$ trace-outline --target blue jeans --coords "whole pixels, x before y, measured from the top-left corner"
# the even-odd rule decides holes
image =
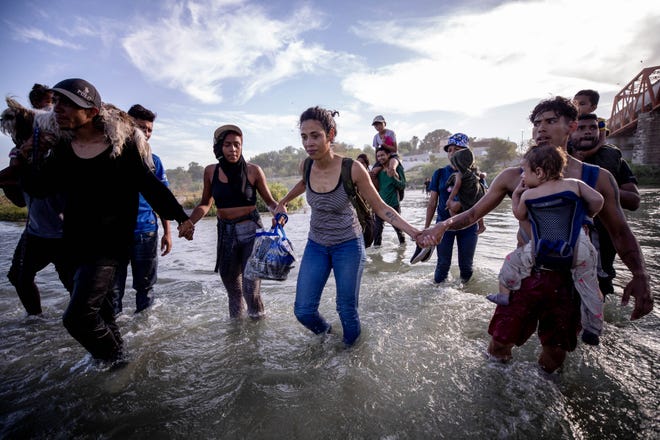
[[[441,242],[437,246],[437,256],[438,258],[434,276],[434,282],[439,283],[444,282],[447,278],[451,265],[454,240],[457,243],[460,277],[463,282],[467,282],[472,277],[473,271],[473,261],[478,238],[477,230],[479,225],[475,224],[465,229],[457,231],[446,231]]]
[[[366,257],[362,236],[336,245],[328,246],[323,246],[311,240],[307,242],[298,274],[294,310],[296,318],[306,327],[316,334],[320,334],[329,331],[331,326],[318,312],[321,296],[331,270],[334,271],[337,292],[336,301],[336,309],[339,314],[343,330],[343,340],[345,344],[352,345],[360,335],[361,329],[358,310],[360,284]]]
[[[153,287],[157,280],[158,244],[158,233],[154,231],[153,232],[135,233],[131,250],[130,263],[132,271],[133,281],[132,287],[136,290],[136,314],[152,305],[153,301]],[[117,274],[115,283],[113,287],[113,305],[115,315],[121,313],[127,275],[127,265],[120,265],[117,269]]]

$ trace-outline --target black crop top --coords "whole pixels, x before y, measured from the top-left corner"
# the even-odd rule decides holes
[[[256,191],[253,185],[252,185],[247,178],[246,186],[244,191],[236,191],[236,185],[222,182],[218,179],[218,171],[221,165],[217,163],[212,180],[212,195],[215,201],[216,206],[218,209],[238,207],[249,206],[256,206]]]

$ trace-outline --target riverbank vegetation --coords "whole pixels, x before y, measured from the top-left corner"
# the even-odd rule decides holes
[[[411,189],[422,188],[426,179],[430,179],[434,171],[449,164],[443,148],[450,133],[446,130],[440,129],[429,133],[421,140],[415,136],[409,141],[403,141],[398,144],[399,151],[404,161],[411,161],[406,164],[406,178]],[[260,154],[250,158],[250,162],[260,165],[267,177],[272,194],[279,201],[300,178],[300,165],[307,156],[305,149],[288,146],[283,149]],[[497,138],[477,139],[470,138],[470,144],[475,153],[479,169],[487,174],[489,181],[505,168],[520,163],[520,146],[513,142]],[[180,167],[166,171],[172,192],[186,209],[191,209],[199,203],[202,191],[204,167],[195,162],[191,162],[187,169]],[[640,187],[660,187],[660,166],[650,165],[630,165],[638,180]],[[0,192],[0,220],[11,221],[20,221],[25,219],[27,214],[26,208],[19,208],[10,203]],[[375,154],[372,146],[366,145],[360,148],[343,143],[338,143],[333,146],[337,154],[354,158],[365,152],[373,163]],[[289,210],[292,212],[303,207],[304,201],[300,196],[289,204]],[[258,196],[257,206],[260,212],[268,211],[264,203]],[[211,208],[209,215],[215,216],[215,208]]]

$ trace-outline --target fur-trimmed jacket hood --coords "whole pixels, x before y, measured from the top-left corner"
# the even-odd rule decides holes
[[[0,116],[0,131],[11,137],[15,145],[19,147],[24,144],[38,130],[43,150],[49,150],[61,140],[70,138],[71,133],[59,129],[54,112],[24,108],[18,101],[8,96],[6,100],[8,108],[4,110]],[[143,133],[128,114],[112,104],[103,103],[98,115],[93,122],[102,128],[108,142],[112,147],[111,157],[115,158],[121,155],[126,142],[133,142],[146,165],[153,170],[154,166],[150,146]]]

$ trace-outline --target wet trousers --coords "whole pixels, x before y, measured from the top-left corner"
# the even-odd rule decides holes
[[[64,314],[63,319],[64,326],[75,339],[88,350],[95,359],[106,361],[113,361],[121,357],[123,342],[114,315],[112,291],[117,271],[117,267],[121,264],[126,265],[126,261],[106,261],[83,264],[78,267],[74,277],[74,285],[70,302]]]
[[[50,263],[54,264],[60,280],[68,292],[72,292],[74,268],[72,264],[65,255],[63,239],[57,238],[43,238],[23,232],[14,253],[11,266],[7,276],[11,284],[15,287],[20,300],[29,315],[36,315],[42,313],[40,293],[35,281],[36,274],[43,269]]]
[[[234,318],[241,317],[244,313],[247,304],[248,317],[258,318],[264,315],[264,307],[260,293],[261,279],[251,280],[244,277],[245,269],[253,248],[256,230],[262,226],[257,213],[256,219],[244,220],[240,223],[234,223],[230,221],[219,219],[217,225],[218,235],[217,258],[216,269],[220,274],[224,286],[227,291],[230,317]]]
[[[131,250],[130,262],[133,280],[132,286],[136,292],[136,313],[148,308],[153,302],[153,288],[157,280],[158,248],[158,233],[155,231],[134,234],[134,241]],[[123,311],[123,301],[127,276],[127,265],[123,265],[118,267],[115,284],[113,288],[113,294],[114,312],[116,316]]]
[[[434,277],[434,282],[439,283],[444,282],[448,276],[452,261],[452,256],[454,243],[456,240],[458,255],[458,262],[461,281],[466,282],[473,276],[473,261],[478,239],[477,229],[479,225],[475,224],[460,231],[446,231],[441,241],[437,246],[437,262]]]
[[[358,311],[360,284],[366,258],[363,239],[361,235],[359,238],[330,246],[324,246],[308,240],[303,256],[298,275],[294,308],[295,316],[303,325],[316,334],[327,332],[330,328],[330,324],[322,317],[318,311],[322,294],[332,269],[336,285],[336,308],[342,324],[344,344],[351,345],[356,341],[361,332],[361,328]]]

